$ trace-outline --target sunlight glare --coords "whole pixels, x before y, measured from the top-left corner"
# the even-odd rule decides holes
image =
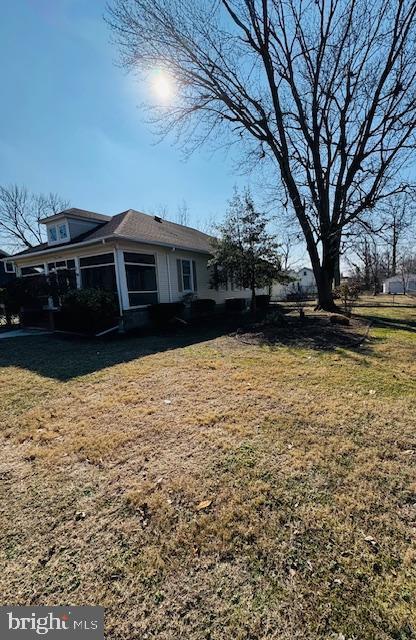
[[[175,93],[174,89],[174,85],[172,80],[166,72],[159,70],[154,73],[152,80],[152,89],[155,96],[159,101],[166,104],[171,101]]]

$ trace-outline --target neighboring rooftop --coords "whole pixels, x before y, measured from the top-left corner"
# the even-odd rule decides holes
[[[415,273],[405,272],[404,275],[400,274],[393,276],[384,279],[383,282],[387,282],[398,281],[402,282],[403,278],[408,279],[416,279],[416,275]]]
[[[106,215],[95,212],[90,211],[76,208],[69,208],[67,209],[52,215],[45,218],[40,219],[41,223],[52,221],[58,218],[67,217],[84,219],[89,220],[94,220],[103,222],[107,222],[111,220],[111,216]]]
[[[112,217],[102,216],[107,222],[81,235],[62,245],[52,246],[46,242],[29,249],[19,252],[14,256],[23,256],[48,250],[57,252],[68,247],[84,242],[90,242],[103,239],[122,239],[206,253],[212,253],[212,237],[198,230],[168,221],[130,209]],[[71,209],[67,211],[84,211],[77,209]],[[92,215],[101,216],[90,212],[83,212]],[[62,212],[59,216],[66,213]]]

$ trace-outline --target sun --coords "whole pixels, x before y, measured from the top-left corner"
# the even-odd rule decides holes
[[[175,92],[174,84],[172,78],[164,70],[158,70],[153,73],[152,80],[152,91],[156,99],[160,102],[164,104],[169,103],[173,99]]]

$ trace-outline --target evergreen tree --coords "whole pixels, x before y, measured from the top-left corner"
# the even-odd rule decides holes
[[[209,265],[213,267],[212,286],[217,287],[230,281],[239,287],[251,289],[251,309],[256,310],[256,288],[271,287],[273,281],[285,279],[281,272],[281,262],[278,253],[279,246],[274,236],[268,232],[267,228],[269,220],[265,214],[257,210],[250,192],[247,188],[241,195],[236,189],[230,202],[224,223],[219,226],[219,236],[213,243],[214,255]]]

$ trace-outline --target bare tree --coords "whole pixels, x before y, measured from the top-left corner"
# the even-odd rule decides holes
[[[404,251],[398,258],[397,266],[398,272],[402,280],[403,292],[406,296],[409,293],[416,293],[415,291],[410,290],[410,284],[411,276],[416,273],[416,255],[410,251]]]
[[[150,209],[149,211],[151,214],[160,218],[163,220],[167,220],[169,217],[168,206],[164,203],[159,203]]]
[[[16,185],[0,186],[0,235],[8,245],[14,248],[30,248],[43,241],[43,230],[39,221],[43,218],[60,212],[69,207],[69,202],[61,198],[53,192],[47,195],[30,193],[25,186]]]
[[[349,254],[347,261],[352,268],[355,276],[360,283],[361,287],[367,291],[372,289],[374,295],[380,294],[382,280],[390,275],[391,263],[391,259],[387,244],[381,239],[379,235],[368,229],[367,230],[361,229],[361,235],[355,235],[349,245]]]
[[[415,194],[407,193],[398,194],[390,198],[382,205],[381,218],[384,227],[381,235],[385,240],[389,254],[389,276],[395,276],[397,272],[400,253],[410,231],[416,232],[414,225],[416,218]]]
[[[397,178],[415,146],[416,96],[415,1],[410,0],[218,0],[214,3],[200,0],[113,0],[106,16],[120,51],[122,66],[145,72],[158,67],[170,76],[176,87],[177,99],[159,110],[156,116],[166,132],[173,129],[196,145],[209,138],[222,143],[241,141],[249,144],[245,157],[258,164],[264,161],[273,163],[284,187],[287,198],[303,232],[318,287],[320,307],[331,309],[334,305],[332,286],[343,230],[354,220],[363,216],[381,200],[405,188]]]
[[[185,225],[185,226],[189,224],[190,220],[190,217],[189,208],[187,203],[184,198],[180,204],[179,204],[177,208],[176,221],[178,224]]]

